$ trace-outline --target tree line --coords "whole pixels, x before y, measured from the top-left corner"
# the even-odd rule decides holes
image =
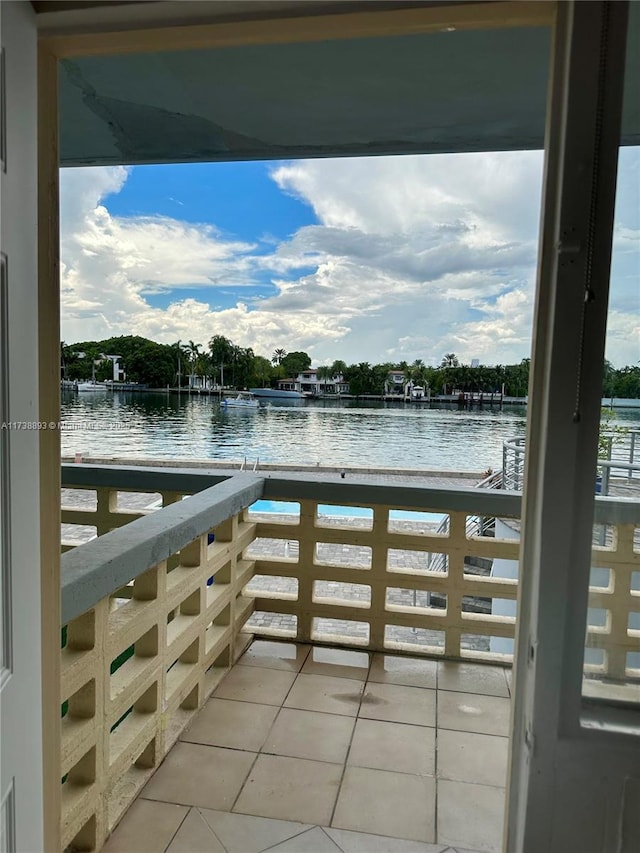
[[[523,397],[527,394],[529,374],[529,359],[523,359],[520,363],[513,365],[498,365],[494,367],[481,366],[473,367],[460,363],[454,353],[445,354],[439,367],[427,366],[421,358],[411,363],[404,362],[373,365],[365,362],[347,366],[343,374],[350,387],[350,392],[357,395],[383,393],[391,370],[402,373],[403,383],[408,383],[428,389],[433,394],[471,393],[498,394],[504,389],[505,395]]]
[[[127,380],[154,387],[187,386],[191,377],[200,377],[199,382],[240,388],[273,386],[279,380],[294,376],[311,367],[311,357],[304,351],[287,352],[284,348],[276,348],[270,358],[255,353],[252,348],[240,347],[224,335],[213,335],[206,347],[193,341],[160,344],[140,336],[120,336],[96,342],[90,341],[69,345],[61,343],[61,372],[64,379],[86,381],[93,376],[101,382],[112,377],[112,362],[103,359],[103,355],[119,355],[121,368],[126,371]],[[390,391],[389,374],[392,370],[402,374],[402,382],[429,388],[431,394],[470,393],[503,393],[508,396],[524,397],[528,391],[530,359],[522,359],[518,364],[474,367],[461,363],[454,353],[446,353],[438,367],[427,366],[422,359],[374,364],[363,362],[348,364],[341,360],[317,368],[318,383],[331,383],[341,376],[353,395],[381,395]],[[640,398],[640,366],[630,366],[616,369],[608,362],[604,362],[603,397]]]
[[[603,397],[608,398],[625,398],[636,399],[640,398],[640,365],[632,366],[627,366],[616,370],[609,361],[605,360],[604,365],[603,388]]]
[[[63,379],[85,381],[95,378],[98,382],[111,379],[113,374],[112,361],[103,357],[118,355],[120,368],[125,371],[127,380],[152,387],[163,388],[167,386],[189,386],[191,376],[215,384],[234,387],[265,386],[309,368],[312,360],[307,353],[276,350],[271,360],[254,353],[253,349],[239,346],[223,335],[214,335],[209,341],[207,347],[193,341],[161,344],[139,336],[119,336],[100,341],[87,341],[71,344],[61,343],[61,375]]]

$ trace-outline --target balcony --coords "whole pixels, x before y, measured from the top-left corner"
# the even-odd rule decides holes
[[[380,654],[256,640],[228,674],[147,785],[106,846],[105,850],[223,850],[245,853],[248,849],[286,851],[444,850],[451,842],[488,849],[499,849],[504,804],[510,699],[506,668]]]
[[[503,490],[403,483],[371,477],[132,468],[73,465],[63,467],[65,537],[75,530],[98,537],[79,548],[64,544],[62,595],[62,832],[64,848],[97,850],[115,828],[106,850],[138,849],[169,850],[440,850],[451,845],[489,851],[500,847],[509,728],[510,667],[518,581],[503,569],[517,564],[520,494]],[[640,504],[629,499],[598,498],[595,519],[608,530],[604,543],[594,545],[594,566],[607,576],[594,575],[586,662],[588,695],[625,701],[638,684],[635,574],[640,570]],[[287,502],[283,512],[256,512],[257,501]]]

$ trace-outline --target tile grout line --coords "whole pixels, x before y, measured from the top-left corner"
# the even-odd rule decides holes
[[[215,831],[210,825],[202,813],[202,807],[193,807],[196,808],[202,819],[214,837],[219,843],[225,852],[228,853],[228,849],[219,837]]]
[[[261,849],[258,853],[267,853],[267,851],[272,850],[281,844],[286,843],[300,837],[316,828],[323,829],[318,825],[307,825],[306,827],[288,838],[278,842],[266,848]],[[281,821],[284,822],[289,822],[294,823],[294,821]],[[269,819],[272,820],[280,820],[278,819]]]
[[[335,817],[336,810],[348,764],[348,760],[354,739],[356,726],[359,719],[366,719],[359,716],[362,710],[364,697],[367,689],[378,684],[371,681],[371,676],[373,661],[373,653],[369,653],[369,665],[367,669],[367,673],[361,687],[362,691],[359,698],[358,707],[353,722],[353,726],[349,743],[345,757],[342,763],[342,772],[335,799],[329,824],[330,825]],[[312,643],[301,663],[300,667],[294,674],[294,681],[279,705],[271,706],[266,707],[275,707],[277,711],[276,717],[270,727],[264,741],[255,755],[255,759],[238,795],[235,800],[232,809],[235,808],[238,799],[242,792],[260,754],[271,754],[262,752],[265,743],[277,721],[280,713],[285,707],[284,705],[296,681],[298,675],[303,674],[302,671],[312,653],[314,647]],[[436,738],[434,785],[435,785],[434,798],[434,817],[435,823],[434,832],[434,836],[437,837],[437,831],[438,779],[437,774],[439,765],[438,758],[438,746],[439,740],[438,736],[440,732],[438,708],[438,699],[440,690],[445,688],[440,688],[440,666],[438,665],[436,669],[436,675],[435,696],[436,702],[434,715],[435,719],[434,725]],[[478,696],[489,696],[493,694],[479,693]],[[273,671],[272,667],[258,667],[264,669],[268,669]],[[453,691],[459,693],[467,693],[458,689]],[[260,705],[263,703],[257,702],[253,702],[254,705]],[[326,714],[333,716],[330,712],[321,712]],[[313,675],[318,673],[304,673]],[[341,676],[333,676],[338,679]],[[335,844],[332,838],[331,843]],[[339,716],[348,716],[346,715],[336,715]]]
[[[248,781],[260,755],[260,750],[254,754],[254,758],[249,769],[247,774],[244,779],[233,802],[229,811],[229,813],[234,813],[233,811]]]
[[[374,688],[385,683],[372,681],[372,670],[375,654],[374,652],[367,652],[369,661],[367,672],[361,685],[361,690],[354,717],[342,714],[335,715],[330,712],[315,712],[324,715],[352,718],[353,722],[351,733],[343,761],[334,763],[342,763],[340,778],[330,818],[327,827],[316,823],[316,827],[325,832],[326,836],[337,849],[336,853],[341,849],[337,842],[326,832],[326,828],[332,828],[331,824],[334,819],[342,789],[358,721],[369,719],[361,716],[364,698],[369,687]],[[255,753],[254,758],[229,811],[221,810],[222,813],[250,817],[261,817],[247,813],[235,813],[233,810],[236,806],[254,769],[259,756],[272,754],[263,752],[263,748],[279,718],[280,713],[286,709],[284,704],[292,691],[298,677],[313,654],[314,644],[309,644],[309,648],[303,655],[298,669],[288,671],[294,676],[293,680],[284,697],[279,704],[271,705],[259,701],[241,700],[215,696],[215,691],[211,698],[220,698],[224,702],[240,701],[257,706],[267,708],[273,708],[276,713],[265,737]],[[441,661],[435,661],[436,665],[435,678],[435,688],[434,727],[435,731],[434,770],[434,839],[438,838],[438,801],[440,761],[439,750],[440,734],[446,731],[446,720],[439,721],[439,695],[443,689],[445,694],[453,692],[463,696],[476,696],[486,698],[502,698],[501,696],[476,690],[472,692],[461,690],[455,687],[449,690],[441,686]],[[188,806],[187,812],[180,822],[165,851],[169,848],[183,827],[193,808],[195,808],[202,818],[201,809],[196,805],[191,806],[187,803],[178,804]],[[451,731],[492,738],[499,737],[503,740],[509,740],[509,735],[504,735],[488,732],[471,732],[466,729],[452,729]],[[243,747],[218,747],[214,744],[185,741],[189,743],[202,747],[218,748],[233,751],[254,752]],[[504,790],[503,786],[484,783],[458,780],[462,783],[474,786],[493,788]],[[509,702],[511,701],[511,691],[508,683],[506,669],[502,667],[504,680]],[[314,827],[308,824],[306,829],[301,830],[285,841],[290,840],[308,832]],[[253,669],[273,671],[284,671],[280,668],[258,666]],[[158,802],[172,802],[167,800],[155,800],[151,797],[145,796],[140,792],[140,799]],[[208,829],[226,851],[226,849],[212,828],[206,823]],[[401,723],[401,725],[410,725],[427,728],[420,723]],[[322,759],[306,759],[312,761],[319,761],[324,764],[333,763]],[[312,675],[318,675],[323,673],[304,673]],[[307,709],[296,709],[305,713]],[[446,847],[453,853],[454,848]],[[435,840],[434,844],[444,844]],[[360,650],[354,649],[349,651],[357,652]],[[264,849],[271,850],[272,846]],[[334,676],[338,680],[341,676]],[[431,688],[420,688],[427,689],[431,692]],[[388,723],[395,724],[393,720]],[[420,774],[406,774],[410,775],[422,775]],[[390,836],[379,836],[385,838]],[[248,646],[247,651],[252,647]],[[339,664],[334,665],[339,668]],[[383,723],[388,721],[381,720]]]
[[[326,830],[330,827],[317,826],[321,831],[330,842],[335,845],[336,849],[341,853],[345,853],[344,849],[328,834]]]
[[[263,753],[261,751],[264,744],[268,738],[268,733],[262,745],[256,753],[255,757],[243,782],[234,800],[229,813],[234,813],[233,810],[237,804],[238,801],[256,764],[259,756]],[[309,648],[301,665],[300,669],[297,673],[290,687],[279,706],[279,709],[269,731],[269,734],[282,709],[285,701],[294,685],[301,670],[310,652],[311,648]],[[247,648],[250,649],[253,643]],[[275,671],[281,671],[280,669]],[[258,703],[252,703],[255,704],[260,704]]]
[[[507,687],[508,696],[511,703],[513,697],[513,693],[511,684],[507,676],[507,667],[503,667],[503,672],[505,680]],[[512,672],[512,680],[513,678],[513,670]]]
[[[340,781],[337,788],[337,792],[329,821],[329,827],[331,827],[333,822],[346,772],[347,764],[356,730],[358,720],[360,719],[359,714],[362,706],[362,702],[369,683],[369,679],[373,662],[373,653],[369,653],[369,665],[367,671],[367,675],[363,683],[363,686],[358,705],[358,709],[354,719],[354,723],[349,742],[342,766],[342,771]]]
[[[164,849],[166,853],[166,851],[170,846],[173,842],[176,836],[182,827],[193,807],[189,807],[179,824],[172,836],[169,842]],[[113,833],[108,837],[109,839]]]

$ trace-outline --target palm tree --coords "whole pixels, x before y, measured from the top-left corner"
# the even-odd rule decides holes
[[[272,363],[275,365],[280,365],[283,359],[286,357],[287,353],[284,348],[275,348],[272,358]]]
[[[220,386],[224,387],[224,367],[232,364],[233,344],[229,339],[222,335],[214,335],[209,342],[209,350],[213,366],[219,369],[220,373]]]
[[[344,361],[340,360],[335,360],[331,366],[331,372],[332,378],[336,378],[341,375],[343,378],[347,369],[347,365]]]
[[[426,367],[421,359],[417,359],[410,368],[410,378],[414,386],[425,387],[427,383],[427,378]]]
[[[232,354],[233,362],[233,384],[238,387],[247,385],[252,371],[255,355],[252,348],[245,348],[240,346],[234,345]]]
[[[459,367],[459,361],[455,353],[447,353],[443,358],[440,366],[445,368],[450,367]]]
[[[169,345],[177,361],[177,370],[174,376],[177,377],[177,383],[178,389],[181,385],[182,367],[182,359],[185,354],[184,348],[180,339],[176,342]]]
[[[324,391],[326,394],[326,384],[327,380],[333,379],[334,375],[331,367],[322,365],[324,366],[317,367],[316,374],[318,381],[324,384]]]
[[[251,369],[253,376],[259,385],[265,387],[267,383],[271,378],[272,372],[271,362],[263,356],[254,356]]]
[[[375,393],[373,386],[372,366],[367,362],[362,362],[351,366],[352,367],[348,369],[350,392],[356,396],[360,396],[364,394]]]
[[[199,353],[195,361],[194,370],[195,375],[205,378],[203,384],[206,389],[209,384],[209,378],[212,365],[210,356],[205,352]]]
[[[187,357],[190,367],[191,377],[195,374],[195,366],[199,355],[199,351],[203,346],[200,344],[196,344],[190,339],[187,345],[183,345],[183,349]],[[194,384],[193,383],[190,377],[190,385]]]
[[[61,377],[66,380],[66,371],[67,361],[68,347],[63,340],[60,345],[60,357]]]

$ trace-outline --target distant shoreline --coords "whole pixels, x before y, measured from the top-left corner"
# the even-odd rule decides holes
[[[298,400],[288,401],[296,404],[310,402],[337,402],[344,401],[383,402],[403,404],[411,408],[416,407],[442,406],[466,408],[479,407],[528,406],[528,397],[502,396],[498,393],[463,392],[459,394],[447,395],[434,395],[427,399],[411,400],[405,399],[400,395],[376,395],[372,394],[356,395],[346,394],[303,397]],[[121,387],[113,382],[104,386],[106,392],[133,393],[176,394],[189,396],[222,397],[235,397],[239,391],[225,388],[222,392],[218,389],[202,389],[170,387],[162,388],[154,388],[125,382]],[[614,409],[640,409],[640,398],[614,398],[602,398],[602,407]],[[62,388],[73,393],[73,385],[67,384]]]

